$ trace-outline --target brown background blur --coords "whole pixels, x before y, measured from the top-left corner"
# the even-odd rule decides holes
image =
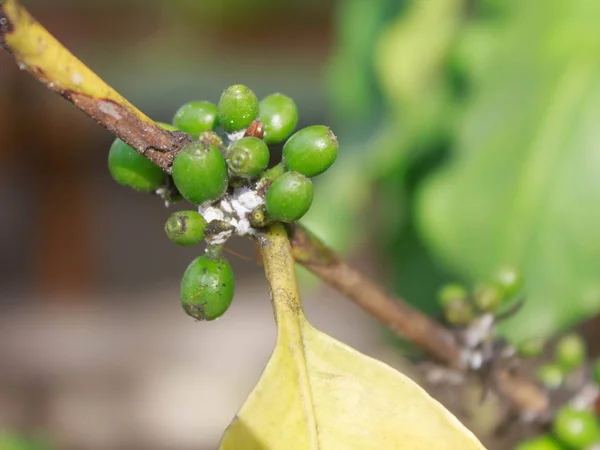
[[[2,51],[0,63],[0,429],[42,436],[59,449],[215,449],[220,435],[256,381],[274,343],[275,331],[263,277],[251,242],[234,242],[232,248],[250,259],[231,257],[237,280],[237,295],[230,312],[216,323],[196,324],[180,311],[177,285],[184,268],[202,249],[175,248],[164,236],[163,224],[168,213],[157,198],[126,190],[112,181],[106,167],[107,151],[114,137],[24,72]],[[297,100],[302,124],[328,123],[327,106],[322,85],[322,68],[332,49],[332,1],[285,2],[277,1],[200,1],[23,1],[33,15],[72,51],[116,89],[154,119],[167,122],[184,101],[205,99],[216,102],[222,90],[232,83],[245,83],[261,96],[280,90]],[[305,304],[314,324],[361,350],[377,356],[379,337],[373,321],[326,289],[306,289]]]

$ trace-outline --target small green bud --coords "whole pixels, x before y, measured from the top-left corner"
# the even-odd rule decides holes
[[[247,128],[259,114],[259,105],[258,100],[254,92],[247,87],[239,84],[231,86],[224,91],[220,99],[218,106],[218,118],[221,125],[226,132],[235,132]]]
[[[453,326],[466,326],[473,320],[473,311],[471,305],[464,299],[455,299],[444,305],[443,310],[446,321]]]
[[[480,311],[487,312],[495,312],[502,300],[502,291],[497,285],[489,283],[478,285],[473,295],[474,303]]]
[[[600,440],[600,431],[596,417],[593,412],[586,410],[577,410],[567,406],[559,411],[554,418],[552,428],[555,436],[564,444],[570,448],[580,449],[584,449]]]
[[[295,102],[289,97],[279,93],[275,93],[264,98],[259,104],[260,118],[264,126],[264,141],[268,144],[277,144],[283,142],[290,136],[297,124],[298,120],[298,111]]]
[[[243,176],[255,177],[261,174],[268,166],[270,155],[268,147],[262,140],[255,137],[244,137],[233,143],[227,151],[227,162],[230,170],[234,175]]]
[[[265,227],[270,222],[267,216],[266,209],[265,205],[259,205],[253,210],[250,216],[250,222],[253,227],[260,228]]]
[[[288,170],[296,171],[308,177],[314,177],[326,171],[336,160],[339,145],[336,137],[328,127],[319,125],[315,125],[300,130],[293,135],[285,144],[283,150],[283,162]]]
[[[293,172],[287,172],[274,180],[268,188],[266,196],[266,209],[269,217],[275,220],[286,222],[293,222],[300,219],[310,208],[313,198],[313,187],[310,179],[299,173]]]
[[[206,131],[214,130],[217,124],[217,106],[212,103],[204,101],[191,101],[181,106],[174,115],[173,124],[181,130],[195,137]]]
[[[186,246],[194,245],[200,242],[204,239],[204,233],[207,223],[203,216],[196,211],[192,210],[174,212],[168,219],[165,225],[165,231],[169,239],[177,245]]]
[[[201,204],[207,201],[217,199],[226,192],[228,184],[228,175],[226,162],[218,147],[201,142],[195,142],[185,147],[175,156],[172,167],[172,177],[177,188],[184,198],[192,204]]]
[[[564,336],[557,341],[555,348],[555,361],[566,371],[570,371],[576,369],[584,363],[586,356],[586,346],[582,337],[575,333],[571,333]]]
[[[522,277],[519,271],[515,267],[509,266],[504,266],[496,273],[495,280],[501,291],[503,297],[508,298],[518,293],[522,286]]]
[[[467,291],[462,285],[454,283],[444,285],[439,291],[438,294],[438,304],[443,307],[451,302],[455,300],[462,300],[466,301],[468,297]]]
[[[562,369],[558,364],[549,363],[541,366],[537,369],[536,373],[536,377],[547,389],[554,390],[560,388],[564,381],[565,375]]]
[[[230,305],[234,295],[235,285],[233,272],[227,259],[217,256],[212,258],[205,255],[197,258],[189,265],[183,276],[181,284],[181,298],[182,306],[186,313],[198,320],[205,321],[213,320],[223,315]]]
[[[522,357],[526,358],[537,357],[541,355],[545,346],[546,342],[543,338],[530,338],[520,343],[517,349],[518,354]]]

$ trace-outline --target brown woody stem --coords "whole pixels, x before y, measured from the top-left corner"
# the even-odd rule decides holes
[[[53,91],[64,97],[101,125],[169,173],[174,155],[185,145],[191,141],[191,137],[182,132],[170,132],[165,130],[140,111],[118,93],[64,47],[15,0],[0,0],[0,47],[11,53],[20,68],[27,71]]]
[[[408,304],[405,300],[390,295],[357,270],[344,262],[338,254],[302,226],[297,224],[293,228],[291,234],[292,249],[295,260],[354,302],[389,328],[399,336],[417,345],[431,356],[452,367],[464,370],[464,363],[461,359],[461,349],[453,335],[449,330]],[[496,386],[499,391],[521,410],[529,411],[540,414],[547,410],[549,403],[546,393],[533,381],[518,374],[502,369],[496,378]]]

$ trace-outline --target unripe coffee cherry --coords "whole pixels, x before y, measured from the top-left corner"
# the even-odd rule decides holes
[[[253,177],[260,175],[268,166],[270,155],[268,147],[261,139],[254,137],[244,137],[232,144],[227,151],[227,163],[230,171],[235,175]]]
[[[510,297],[518,293],[521,288],[522,284],[522,278],[521,274],[515,267],[511,266],[505,266],[498,270],[495,277],[496,283],[502,291],[502,295],[506,298]]]
[[[259,111],[258,99],[252,90],[245,86],[240,84],[231,86],[224,91],[220,99],[218,106],[218,121],[226,132],[235,132],[247,128],[258,115]]]
[[[334,162],[337,156],[338,148],[338,142],[336,137],[328,127],[320,125],[315,125],[300,130],[293,135],[285,144],[283,150],[283,162],[288,170],[296,171],[308,177],[313,177],[326,171]]]
[[[279,93],[275,93],[264,98],[259,105],[259,110],[260,118],[264,126],[264,141],[268,144],[277,144],[285,141],[293,133],[298,121],[298,111],[295,102],[289,97]]]
[[[182,306],[186,313],[197,320],[206,321],[214,320],[224,314],[231,304],[234,295],[235,285],[233,272],[227,259],[219,256],[211,257],[205,255],[197,258],[188,266],[182,278],[180,291]]]
[[[555,347],[555,360],[564,370],[569,371],[576,369],[584,363],[586,356],[586,346],[582,337],[575,333],[570,333],[559,339]]]
[[[476,306],[480,311],[487,312],[494,312],[500,305],[503,298],[503,293],[501,288],[493,283],[484,283],[477,286],[473,294],[473,300]]]
[[[554,390],[560,388],[564,381],[565,377],[564,371],[562,369],[559,365],[553,363],[549,363],[541,366],[537,369],[536,373],[536,377],[547,389]]]
[[[300,219],[310,208],[313,198],[313,189],[312,182],[305,176],[297,172],[287,172],[274,180],[269,187],[266,196],[266,209],[269,217],[275,220],[286,222],[293,222]]]
[[[207,223],[203,216],[196,211],[192,210],[176,211],[169,217],[165,225],[165,231],[169,239],[176,244],[183,246],[187,246],[194,245],[200,242],[204,239],[204,233]]]
[[[444,285],[439,291],[438,294],[438,301],[439,305],[443,307],[451,302],[455,300],[462,300],[467,301],[468,295],[466,289],[461,285],[454,283]]]
[[[181,106],[174,115],[173,124],[179,129],[197,138],[202,132],[214,130],[217,124],[217,106],[212,103],[204,101],[191,101]]]
[[[184,198],[192,204],[201,204],[210,200],[216,199],[226,192],[228,184],[228,175],[226,162],[218,147],[202,142],[194,142],[181,150],[174,159],[172,167],[172,177],[177,188]]]
[[[564,450],[563,446],[559,443],[552,437],[548,435],[542,435],[520,442],[513,450]]]
[[[112,177],[117,183],[134,189],[138,191],[150,192],[154,192],[166,182],[167,175],[162,169],[121,140],[117,138],[113,143],[109,151],[108,162],[108,167]]]
[[[546,342],[543,338],[530,338],[523,341],[517,346],[517,351],[520,357],[528,358],[537,357],[541,355],[544,349]]]
[[[452,300],[443,306],[444,319],[451,325],[460,327],[468,325],[473,319],[473,310],[471,306],[465,298]]]
[[[584,449],[600,440],[600,430],[594,413],[587,410],[577,410],[565,405],[556,415],[553,421],[552,428],[555,436],[564,444],[569,448],[580,449]]]

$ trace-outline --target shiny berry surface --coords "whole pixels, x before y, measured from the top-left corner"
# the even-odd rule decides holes
[[[301,174],[296,172],[286,172],[271,183],[266,195],[266,208],[268,216],[273,219],[284,222],[292,222],[300,219],[308,210],[312,204],[313,196],[313,187],[311,182],[308,178]]]
[[[227,259],[220,257],[199,256],[189,265],[182,278],[180,292],[182,306],[186,313],[197,320],[206,321],[211,321],[223,315],[230,305],[234,296],[235,284],[233,272]]]
[[[293,135],[285,144],[283,150],[283,162],[288,170],[296,171],[308,177],[314,177],[326,171],[336,160],[339,145],[336,137],[328,127],[320,125],[315,125],[300,130]]]
[[[228,184],[228,174],[226,162],[221,152],[217,146],[199,142],[194,142],[183,149],[175,156],[172,168],[172,175],[175,185],[184,198],[192,204],[201,204],[207,201],[217,199],[226,192]]]
[[[218,108],[218,120],[223,129],[228,132],[235,132],[247,128],[259,114],[259,105],[258,100],[254,92],[247,87],[239,84],[231,86],[224,91],[219,101]]]
[[[298,122],[298,110],[294,101],[289,97],[280,93],[276,93],[268,96],[261,100],[259,107],[259,116],[264,126],[264,141],[268,144],[276,144],[284,142],[293,132]]]

